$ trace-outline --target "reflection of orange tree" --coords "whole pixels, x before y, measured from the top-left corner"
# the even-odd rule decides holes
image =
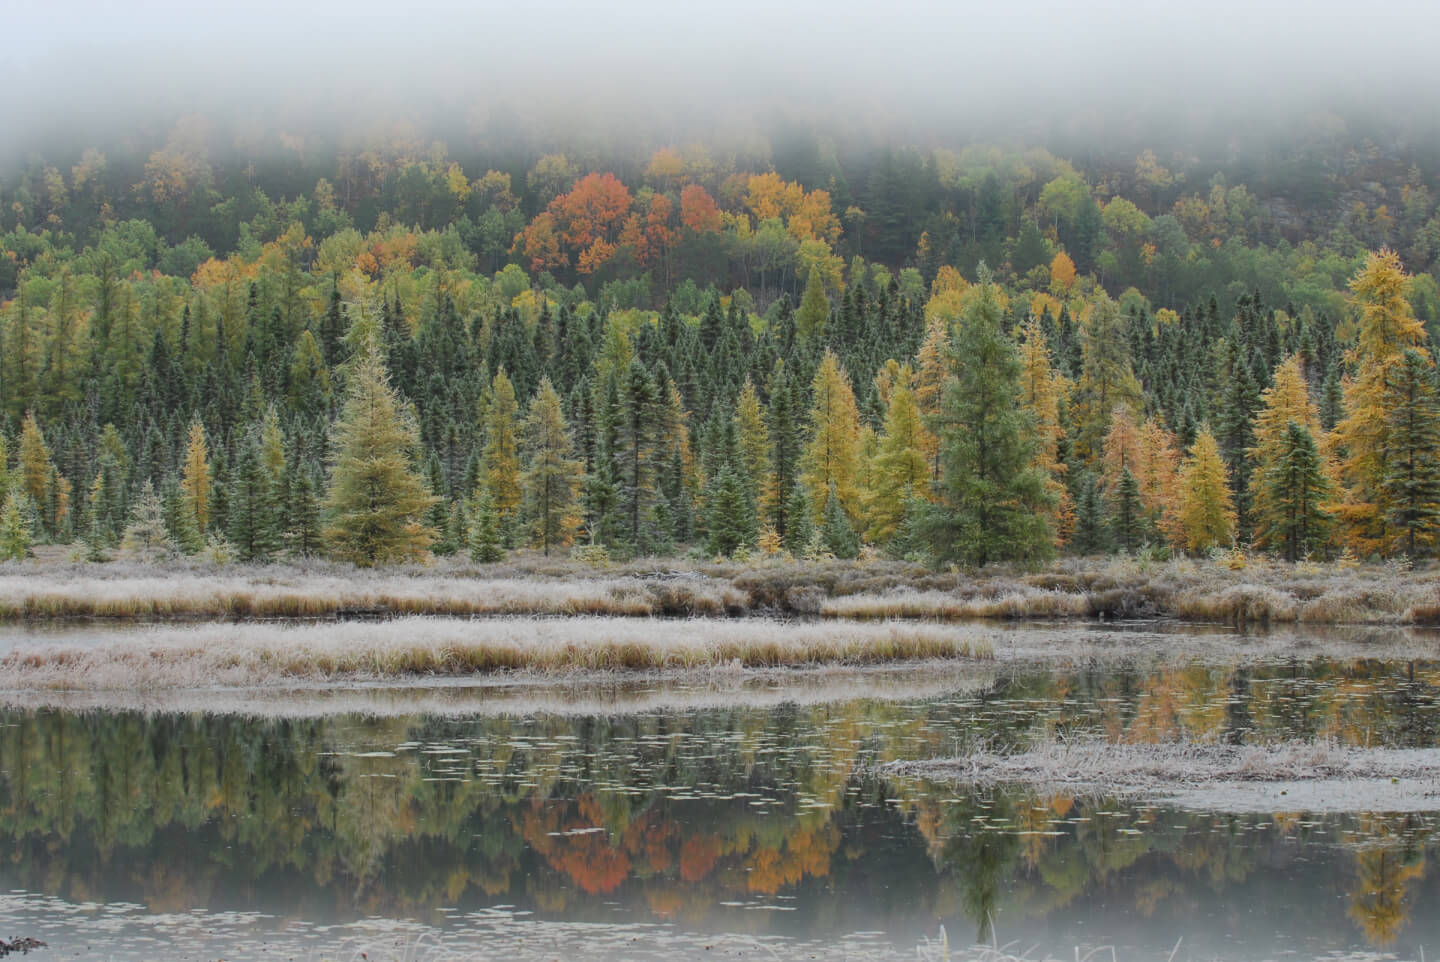
[[[548,803],[537,797],[523,814],[521,830],[528,844],[554,868],[569,877],[588,894],[607,894],[614,891],[628,876],[631,866],[630,856],[622,847],[613,845],[603,822],[603,814],[593,795],[587,793],[568,805]]]
[[[777,844],[760,846],[751,853],[745,864],[748,871],[747,887],[754,893],[773,894],[785,886],[798,884],[804,877],[821,877],[829,874],[831,856],[838,846],[841,834],[838,826],[833,821],[827,820],[821,824],[808,828],[799,827],[787,835]]]
[[[1408,828],[1413,828],[1409,817],[1387,818],[1363,817],[1357,835],[1368,838],[1355,853],[1355,877],[1349,892],[1350,902],[1348,914],[1359,925],[1370,943],[1377,946],[1391,945],[1410,920],[1411,906],[1408,896],[1411,882],[1424,876],[1424,850],[1413,837],[1397,837]]]

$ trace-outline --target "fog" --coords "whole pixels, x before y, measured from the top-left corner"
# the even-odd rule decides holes
[[[396,119],[415,119],[443,131],[489,131],[500,117],[542,139],[546,130],[623,137],[745,136],[784,117],[913,140],[960,141],[999,133],[1042,140],[1122,137],[1139,130],[1186,130],[1211,139],[1244,128],[1275,132],[1281,119],[1299,112],[1344,111],[1428,126],[1435,106],[1430,60],[1440,29],[1440,5],[1409,0],[1168,4],[1131,0],[1076,4],[1031,0],[989,3],[728,0],[711,4],[630,0],[604,5],[567,0],[491,3],[266,0],[210,6],[180,0],[58,1],[8,11],[0,78],[7,93],[0,105],[7,157],[54,144],[72,148],[194,113],[310,132],[339,131]]]

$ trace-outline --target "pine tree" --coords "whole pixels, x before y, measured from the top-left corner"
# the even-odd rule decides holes
[[[505,557],[504,541],[501,530],[501,518],[494,499],[487,486],[482,485],[476,495],[470,515],[469,548],[471,560],[482,563],[493,563],[501,560]]]
[[[129,525],[125,529],[121,544],[121,550],[127,557],[146,562],[155,562],[172,556],[177,550],[165,525],[163,505],[151,482],[147,479],[133,508]]]
[[[655,503],[657,466],[656,462],[660,417],[658,389],[640,359],[633,359],[624,375],[618,450],[615,462],[621,482],[620,497],[627,541],[632,551],[643,552],[650,548],[648,527],[650,509]]]
[[[572,444],[561,401],[548,377],[544,377],[525,419],[523,430],[526,465],[523,482],[529,513],[534,520],[534,537],[547,556],[553,548],[570,545],[580,524],[576,501],[584,480],[581,462],[572,458]]]
[[[423,558],[436,535],[420,522],[433,500],[411,460],[419,446],[418,432],[401,407],[374,344],[367,346],[350,373],[347,398],[334,430],[334,462],[326,502],[331,518],[325,536],[332,556],[364,566]]]
[[[1182,471],[1178,515],[1178,526],[1183,535],[1185,547],[1193,554],[1231,543],[1236,515],[1218,442],[1207,426],[1199,431]]]
[[[1014,345],[1002,330],[1002,313],[988,271],[981,276],[978,294],[969,300],[951,339],[950,376],[943,398],[940,425],[944,476],[940,488],[941,504],[931,514],[931,535],[939,561],[958,560],[982,566],[992,561],[1041,559],[1049,555],[1054,541],[1045,520],[1053,505],[1042,474],[1034,468],[1033,428],[1019,404],[1021,365]]]
[[[284,545],[293,556],[310,557],[319,553],[323,546],[323,530],[320,499],[312,470],[297,459],[289,466],[289,475],[286,486],[289,494],[287,509],[288,525],[284,533]]]
[[[1287,560],[1293,563],[1325,544],[1332,528],[1332,516],[1324,508],[1332,489],[1319,448],[1311,431],[1297,420],[1292,419],[1286,424],[1284,436],[1264,441],[1264,458],[1257,461],[1256,478],[1256,505],[1255,528],[1258,542],[1282,550]]]
[[[1389,371],[1386,381],[1386,472],[1380,486],[1387,509],[1385,521],[1390,551],[1401,551],[1412,558],[1431,549],[1440,535],[1440,403],[1437,403],[1434,366],[1428,357],[1413,349],[1407,349]]]

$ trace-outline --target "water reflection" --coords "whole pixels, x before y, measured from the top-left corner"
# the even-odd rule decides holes
[[[1433,816],[1403,813],[1308,817],[1301,813],[1226,815],[1014,790],[980,792],[876,774],[880,762],[945,755],[979,742],[1019,748],[1039,737],[1083,733],[1141,742],[1187,737],[1249,742],[1308,736],[1376,746],[1435,746],[1440,665],[1319,660],[1267,667],[1086,668],[1016,673],[983,690],[942,697],[573,717],[326,717],[298,720],[112,712],[13,711],[0,714],[0,885],[84,903],[138,902],[152,912],[252,911],[317,922],[395,915],[443,925],[452,913],[502,906],[566,921],[667,920],[702,931],[775,933],[812,938],[875,928],[902,945],[943,922],[954,932],[1066,947],[1106,943],[1164,955],[1181,935],[1189,953],[1231,956],[1440,941],[1440,922],[1414,907],[1434,903]]]

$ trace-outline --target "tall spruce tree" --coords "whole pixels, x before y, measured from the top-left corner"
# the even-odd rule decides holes
[[[1282,551],[1286,559],[1293,563],[1323,546],[1330,536],[1333,518],[1324,507],[1330,496],[1332,489],[1319,448],[1311,431],[1296,419],[1287,423],[1284,433],[1270,449],[1255,477],[1257,490],[1255,527],[1257,536],[1267,544]]]
[[[1385,430],[1387,439],[1386,470],[1380,486],[1386,506],[1386,526],[1390,550],[1404,553],[1411,558],[1430,552],[1440,534],[1440,403],[1437,403],[1434,366],[1428,357],[1413,349],[1407,349],[1387,373]]]
[[[1034,468],[1033,427],[1019,404],[1021,365],[1015,346],[1002,329],[1003,317],[991,277],[984,271],[977,295],[970,299],[952,335],[949,358],[951,376],[943,396],[939,428],[943,470],[939,504],[930,513],[929,531],[939,561],[957,560],[981,566],[994,561],[1043,559],[1052,552],[1052,540],[1045,519],[1052,504],[1042,473]]]

